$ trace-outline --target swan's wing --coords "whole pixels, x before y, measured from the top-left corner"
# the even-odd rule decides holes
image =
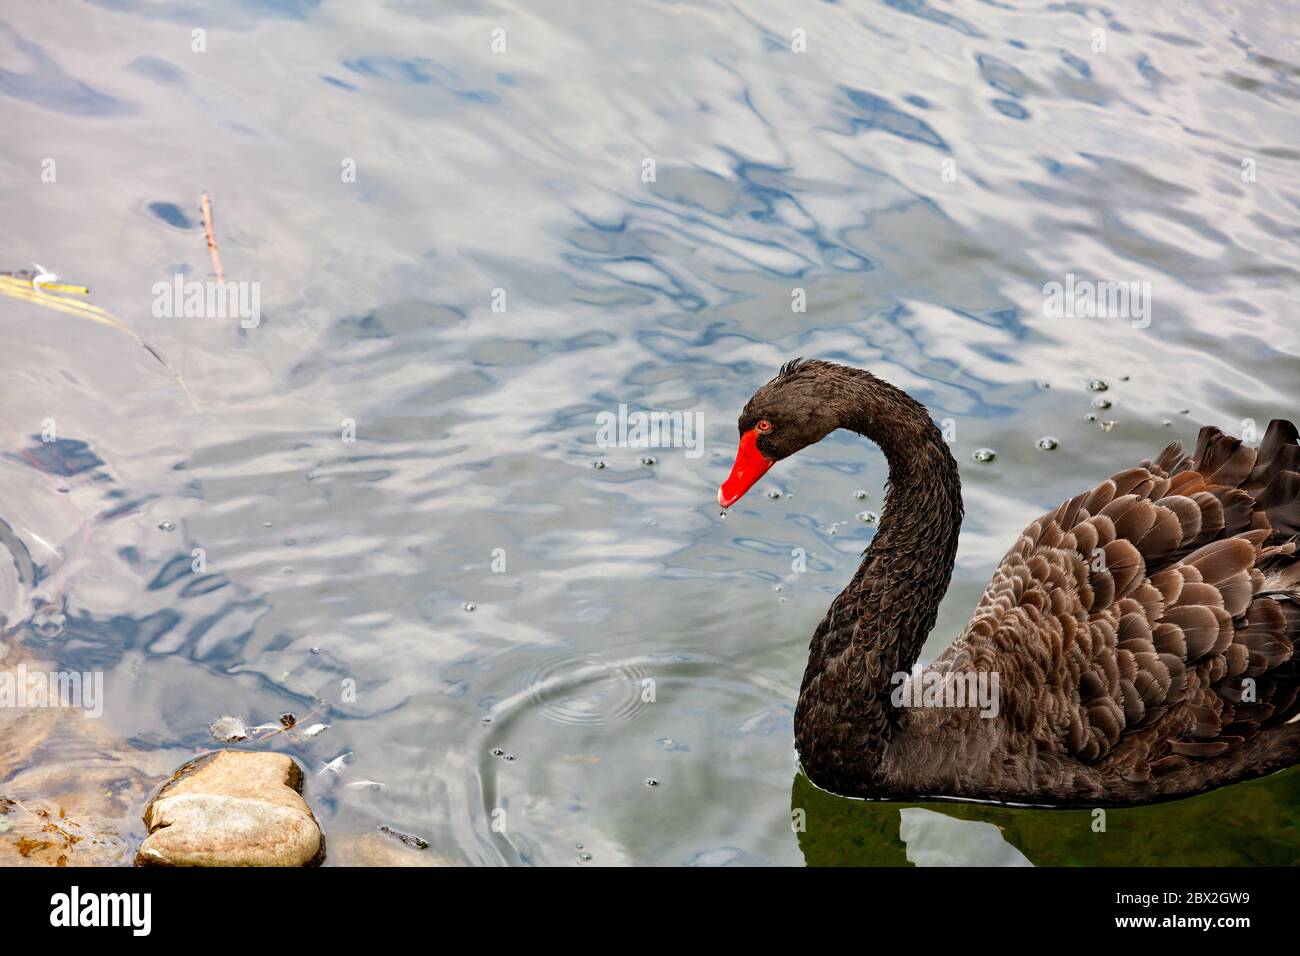
[[[1001,563],[962,637],[945,656],[948,668],[999,671],[1001,708],[1012,734],[1041,752],[1106,763],[1128,779],[1142,780],[1227,751],[1300,714],[1300,554],[1300,444],[1293,424],[1274,420],[1258,450],[1211,427],[1203,428],[1191,457],[1172,444],[1154,461],[1118,474],[1032,523]]]

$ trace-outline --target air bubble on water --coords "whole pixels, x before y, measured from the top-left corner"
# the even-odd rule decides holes
[[[1112,407],[1112,403],[1109,399],[1102,397],[1098,397],[1092,401],[1092,406],[1099,409],[1108,409]]]
[[[158,523],[158,528],[166,533],[175,530],[176,526],[174,522],[168,519],[164,519]]]
[[[1108,390],[1109,386],[1103,379],[1090,379],[1087,386],[1090,391],[1100,392]]]
[[[597,459],[592,462],[592,467],[596,470],[602,470],[606,467],[606,463],[603,460]]]
[[[773,500],[778,499],[783,495],[778,489],[773,488],[766,491],[766,497]]]
[[[652,456],[643,456],[640,460],[641,464],[648,467],[656,464],[657,460]]]
[[[996,457],[996,452],[988,448],[979,448],[973,452],[972,459],[977,462],[986,463],[994,461]]]
[[[1037,448],[1044,450],[1053,450],[1059,447],[1059,443],[1056,438],[1048,436],[1044,436],[1037,441]]]
[[[868,524],[876,524],[879,518],[878,514],[872,511],[863,511],[856,514],[857,519],[862,522]]]
[[[465,611],[470,612],[476,610],[477,605],[472,602],[464,602],[463,608]]]
[[[864,490],[856,490],[853,495],[856,500],[864,500],[868,498],[868,492]]]

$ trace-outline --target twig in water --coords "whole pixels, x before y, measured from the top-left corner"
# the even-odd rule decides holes
[[[223,271],[217,245],[214,237],[211,205],[208,193],[204,192],[201,197],[200,207],[202,212],[204,222],[206,239],[212,260],[218,283],[224,283]]]
[[[24,274],[0,273],[0,295],[31,302],[108,326],[131,337],[137,344],[155,358],[171,375],[173,379],[183,390],[192,407],[197,411],[198,404],[185,381],[160,352],[137,333],[100,307],[65,296],[51,294],[47,289],[64,288],[76,294],[84,294],[89,291],[86,287],[72,286],[62,287],[51,284],[36,285]]]

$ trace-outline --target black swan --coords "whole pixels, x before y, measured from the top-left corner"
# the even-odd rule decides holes
[[[1257,450],[1207,425],[1190,457],[1175,442],[1153,460],[1114,475],[1032,522],[1003,559],[964,631],[926,671],[911,673],[952,575],[963,508],[957,464],[923,404],[867,371],[823,361],[798,359],[753,395],[739,418],[740,441],[734,468],[717,496],[724,509],[734,504],[774,463],[844,427],[879,445],[889,464],[889,483],[879,528],[850,584],[836,597],[813,636],[795,715],[795,740],[802,768],[814,784],[839,794],[880,799],[954,798],[1047,806],[1123,806],[1179,798],[1279,770],[1300,761],[1300,656],[1292,656],[1300,635],[1300,448],[1294,424],[1275,419]],[[996,708],[970,707],[977,681],[996,675]]]

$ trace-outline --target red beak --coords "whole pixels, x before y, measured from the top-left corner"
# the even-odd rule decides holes
[[[767,471],[775,463],[762,455],[757,446],[758,431],[752,428],[741,436],[735,462],[729,477],[719,488],[718,501],[722,508],[728,508],[741,498]]]

